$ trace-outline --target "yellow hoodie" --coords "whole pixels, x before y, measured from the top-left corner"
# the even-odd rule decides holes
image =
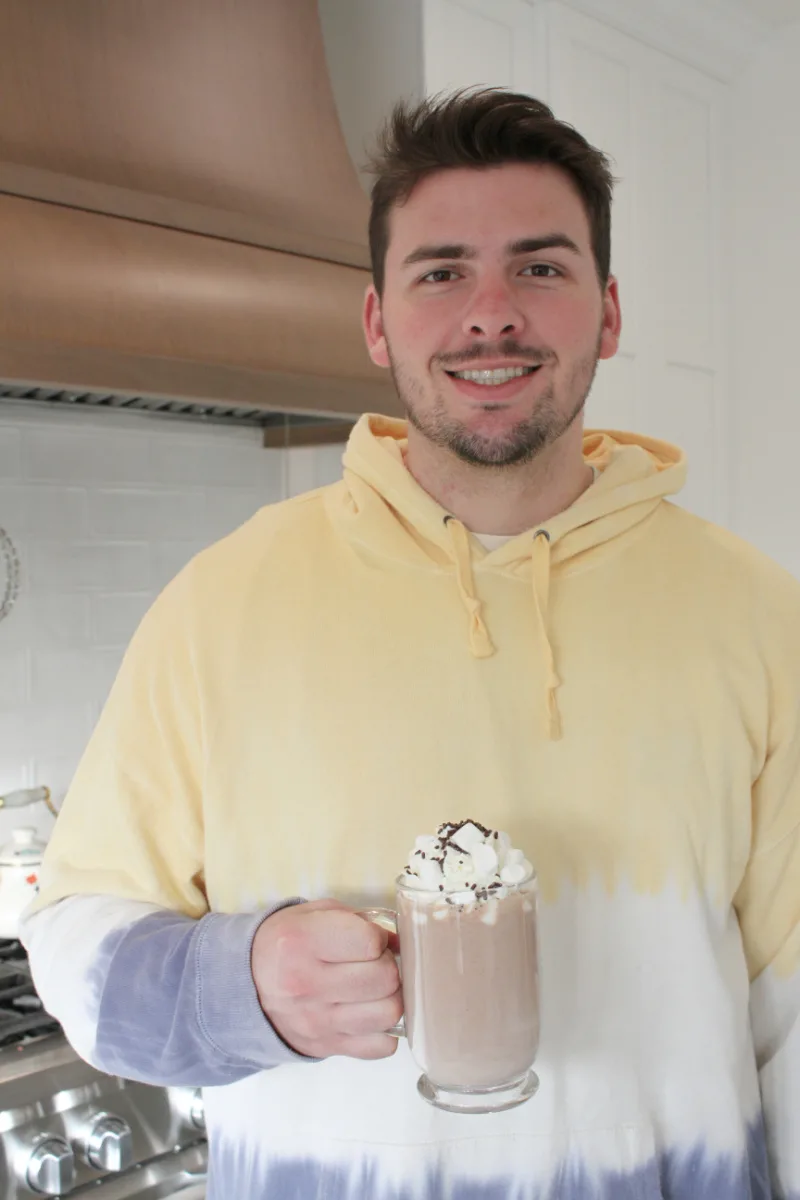
[[[587,432],[583,452],[599,476],[571,508],[490,553],[416,484],[404,466],[404,424],[367,416],[353,430],[341,483],[269,508],[193,561],[160,597],[138,631],[70,792],[46,857],[41,893],[25,933],[40,990],[84,1054],[117,1073],[174,1083],[164,1055],[181,1059],[181,1080],[224,1085],[207,1093],[216,1196],[306,1195],[354,1200],[454,1200],[462,1195],[584,1198],[625,1196],[750,1200],[800,1192],[800,585],[741,541],[668,502],[686,478],[683,453],[663,443],[618,432]],[[241,922],[290,896],[334,895],[357,904],[389,901],[392,881],[416,835],[465,816],[505,830],[536,864],[541,889],[542,1023],[539,1096],[520,1109],[487,1119],[439,1113],[416,1100],[407,1050],[381,1064],[335,1059],[312,1065],[259,1045],[264,1025],[232,956]],[[181,939],[201,931],[202,948],[172,953],[189,975],[156,983],[143,934],[166,918],[181,913]],[[143,1060],[135,999],[141,986],[141,1013],[163,1009],[167,1050]],[[200,1033],[175,1050],[176,1012],[192,1030],[202,1003],[186,989],[189,976],[209,990]],[[225,1011],[207,976],[231,979]],[[219,1057],[239,1027],[240,1044]]]

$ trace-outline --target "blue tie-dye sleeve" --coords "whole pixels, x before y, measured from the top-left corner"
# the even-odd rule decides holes
[[[257,928],[272,911],[300,900],[290,899],[265,912],[238,914],[211,913],[197,919],[151,906],[107,896],[74,896],[32,915],[22,928],[37,986],[47,1008],[59,1019],[77,1051],[102,1071],[153,1084],[207,1086],[229,1083],[287,1062],[309,1062],[283,1042],[261,1009],[250,967],[251,946]]]

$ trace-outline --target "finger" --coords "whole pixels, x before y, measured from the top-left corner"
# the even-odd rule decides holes
[[[401,1019],[403,1008],[400,993],[396,993],[393,997],[368,1003],[346,1004],[338,1004],[333,1007],[331,1018],[334,1030],[338,1033],[354,1036],[371,1035],[386,1032]]]
[[[396,1052],[398,1041],[396,1037],[381,1033],[377,1034],[351,1037],[345,1035],[335,1043],[335,1048],[328,1053],[331,1055],[342,1055],[362,1059],[378,1059],[390,1057]]]
[[[394,957],[387,948],[378,960],[365,962],[323,963],[318,965],[319,974],[315,975],[322,996],[330,1003],[357,1003],[383,1000],[395,994],[399,987],[399,974]]]
[[[320,961],[332,963],[370,961],[379,959],[387,946],[389,936],[388,931],[370,922],[348,909],[331,909],[324,911],[315,911],[308,914],[306,930],[309,950]]]

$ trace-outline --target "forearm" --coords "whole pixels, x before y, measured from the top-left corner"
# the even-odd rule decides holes
[[[154,1084],[208,1086],[227,1083],[287,1062],[307,1061],[282,1042],[261,1010],[250,967],[250,950],[255,931],[271,910],[256,914],[208,914],[198,920],[150,905],[109,896],[72,896],[25,919],[21,934],[29,953],[35,984],[46,1008],[60,1021],[70,1042],[81,1056],[103,1071]],[[298,902],[290,899],[275,908]]]

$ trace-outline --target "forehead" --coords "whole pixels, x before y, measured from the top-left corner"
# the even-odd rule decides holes
[[[505,164],[486,168],[449,168],[436,172],[420,181],[404,204],[393,209],[390,216],[388,258],[397,263],[420,242],[464,243],[490,249],[518,239],[556,231],[566,233],[590,253],[590,228],[581,198],[570,177],[558,168],[545,164]]]

